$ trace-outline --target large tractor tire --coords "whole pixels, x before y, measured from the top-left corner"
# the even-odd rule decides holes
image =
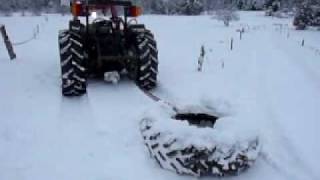
[[[260,151],[260,144],[258,138],[255,133],[248,135],[249,130],[245,128],[237,131],[239,125],[229,117],[216,118],[209,112],[211,111],[192,108],[192,111],[186,109],[178,113],[172,111],[164,110],[160,108],[156,108],[149,112],[145,113],[145,116],[140,125],[140,130],[145,144],[151,155],[162,168],[181,174],[185,174],[197,176],[217,176],[236,175],[250,167],[257,158]],[[200,112],[206,112],[205,114]]]
[[[59,32],[59,41],[60,53],[61,67],[62,89],[62,94],[65,96],[78,96],[82,95],[86,93],[86,88],[87,84],[86,74],[85,59],[82,40],[81,36],[73,31],[64,30]]]
[[[138,59],[137,67],[136,84],[141,88],[145,90],[151,90],[157,86],[158,64],[158,55],[157,44],[155,40],[154,36],[150,31],[146,30],[146,31],[139,33],[136,37],[136,51]]]

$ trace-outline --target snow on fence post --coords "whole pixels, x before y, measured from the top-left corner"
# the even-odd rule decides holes
[[[12,43],[11,42],[8,36],[4,25],[0,25],[0,29],[3,39],[9,55],[10,59],[12,60],[16,58],[16,55],[13,49]]]
[[[201,72],[203,67],[203,65],[205,54],[205,48],[203,44],[201,47],[200,54],[200,55],[198,59],[198,72]]]

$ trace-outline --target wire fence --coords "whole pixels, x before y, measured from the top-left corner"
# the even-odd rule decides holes
[[[4,43],[9,54],[11,60],[16,59],[17,56],[16,55],[13,47],[18,46],[24,45],[29,43],[36,39],[37,39],[40,34],[40,25],[39,23],[35,25],[32,30],[31,36],[22,41],[10,41],[9,37],[7,34],[6,30],[5,25],[0,24],[0,31],[4,41]],[[48,23],[48,16],[45,16],[45,23],[43,22],[41,22],[41,28],[43,28],[46,26],[44,25]]]
[[[39,37],[40,32],[40,28],[39,24],[37,25],[33,28],[33,32],[32,36],[25,40],[18,42],[13,42],[12,45],[14,46],[18,46],[22,45],[27,44],[32,41],[36,39],[37,39],[38,35]]]
[[[286,36],[286,40],[287,39],[294,42],[302,47],[314,52],[316,55],[320,55],[320,47],[316,47],[314,44],[307,42],[305,38],[303,36],[301,40],[297,39],[297,37],[293,37],[292,34],[291,29],[288,24],[274,24],[275,28],[275,31],[279,32],[280,35],[282,35],[282,34]]]

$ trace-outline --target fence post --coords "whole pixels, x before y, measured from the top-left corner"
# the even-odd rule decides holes
[[[205,56],[205,48],[203,44],[201,47],[200,55],[198,59],[198,72],[201,72],[203,67],[204,60]]]
[[[233,49],[233,38],[231,38],[231,43],[230,48],[232,52]]]
[[[36,27],[36,31],[38,35],[40,32],[40,26],[39,23]]]
[[[8,36],[4,25],[0,25],[0,29],[3,39],[9,55],[11,60],[15,59],[16,58],[16,54],[14,52],[12,44]]]

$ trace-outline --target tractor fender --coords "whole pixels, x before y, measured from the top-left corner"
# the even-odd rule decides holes
[[[128,28],[130,32],[137,33],[142,33],[147,31],[147,30],[143,24],[133,24],[135,25],[130,25]]]

